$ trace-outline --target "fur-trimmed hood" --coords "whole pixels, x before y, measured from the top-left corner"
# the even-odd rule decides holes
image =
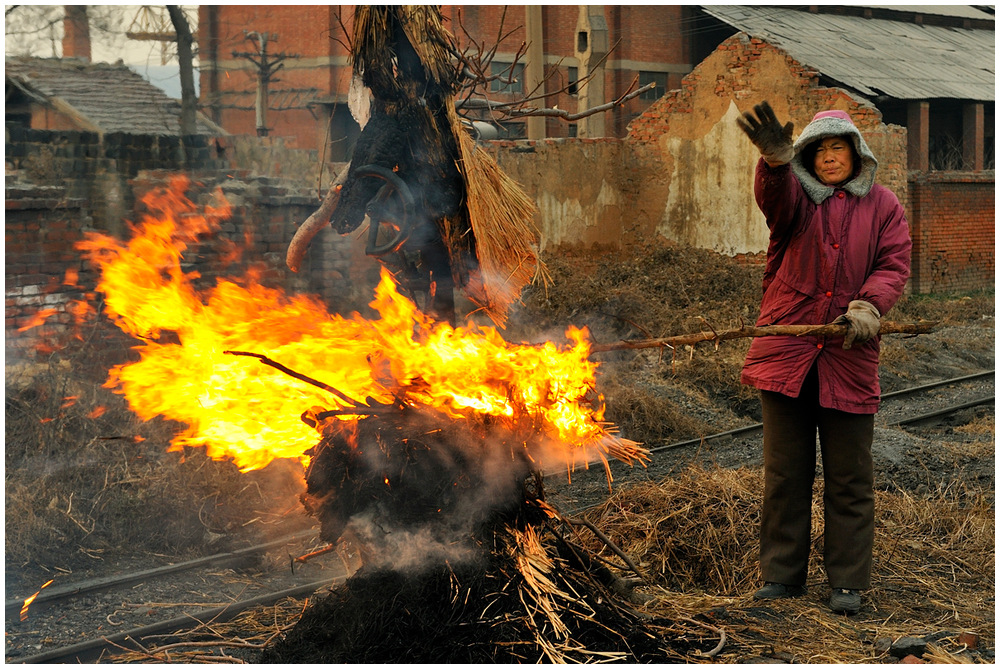
[[[793,172],[800,182],[811,200],[819,204],[834,193],[835,189],[820,182],[804,164],[802,158],[803,150],[812,143],[828,137],[841,136],[850,136],[860,160],[860,168],[856,166],[854,178],[843,186],[844,190],[858,197],[863,197],[869,193],[874,183],[878,162],[848,114],[838,110],[819,112],[806,127],[793,145],[794,155],[791,162]]]

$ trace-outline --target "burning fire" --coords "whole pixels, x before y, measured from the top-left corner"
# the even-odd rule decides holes
[[[187,425],[172,441],[172,449],[202,445],[213,459],[231,458],[242,470],[260,469],[276,458],[308,459],[304,452],[316,443],[318,433],[299,418],[309,408],[355,409],[369,398],[384,404],[399,402],[436,410],[454,419],[489,418],[499,421],[531,421],[559,450],[568,466],[594,456],[643,459],[644,449],[611,433],[603,421],[604,401],[594,391],[597,364],[590,361],[587,331],[569,327],[570,346],[509,344],[493,328],[471,325],[455,328],[428,318],[399,293],[391,275],[384,270],[371,305],[381,317],[373,320],[332,314],[315,298],[290,295],[258,284],[252,276],[221,280],[209,291],[198,292],[179,264],[184,250],[229,213],[224,203],[199,215],[184,194],[188,181],[179,177],[167,191],[151,193],[143,200],[151,212],[135,227],[128,243],[92,233],[78,246],[102,271],[98,289],[105,294],[108,314],[124,331],[142,340],[139,362],[113,367],[106,385],[125,395],[132,409],[144,420],[160,415]],[[340,391],[336,395],[246,356],[226,355],[226,351],[251,352]],[[358,415],[341,415],[340,420],[357,420]]]
[[[38,591],[24,600],[24,603],[20,611],[20,620],[23,621],[27,620],[29,607],[41,593],[41,590],[52,584],[55,580],[51,579],[43,584]]]

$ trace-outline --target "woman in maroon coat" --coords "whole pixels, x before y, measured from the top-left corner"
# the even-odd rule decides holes
[[[812,488],[816,466],[816,437],[818,431],[824,478],[824,563],[832,593],[829,606],[836,612],[856,613],[860,607],[860,591],[870,587],[874,518],[872,442],[879,401],[879,318],[897,302],[908,279],[911,241],[903,209],[892,192],[874,182],[877,160],[845,111],[819,112],[792,144],[792,123],[781,124],[766,101],[737,121],[761,153],[755,176],[755,196],[770,231],[759,325],[843,323],[849,326],[846,337],[766,337],[753,340],[740,380],[761,390],[764,433],[765,490],[762,510],[760,559],[764,586],[754,594],[760,600],[804,595],[809,554]]]

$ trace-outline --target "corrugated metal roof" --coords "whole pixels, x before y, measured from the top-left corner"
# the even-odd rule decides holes
[[[14,80],[22,87],[50,101],[60,100],[103,133],[117,132],[153,135],[178,135],[180,131],[180,102],[172,98],[123,64],[90,63],[75,59],[19,58],[5,59],[5,77]],[[211,135],[226,134],[199,113],[198,132]]]
[[[921,99],[944,98],[989,101],[995,100],[995,32],[991,30],[932,26],[907,22],[808,12],[777,6],[701,6],[706,13],[742,31],[781,48],[797,61],[818,71],[823,75],[866,96],[884,95],[900,99]]]
[[[994,15],[972,6],[960,5],[867,5],[863,6],[875,9],[884,9],[896,11],[964,18],[983,20],[995,20]]]

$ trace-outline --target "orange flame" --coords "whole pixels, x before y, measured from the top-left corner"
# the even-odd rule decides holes
[[[44,324],[48,319],[57,313],[57,310],[53,308],[45,308],[38,311],[22,326],[16,332],[21,333]]]
[[[182,195],[187,182],[179,178],[166,193],[151,193],[144,202],[154,214],[137,225],[128,244],[94,233],[79,245],[102,270],[98,290],[105,293],[108,312],[123,330],[143,339],[138,362],[112,368],[106,385],[125,395],[132,409],[145,420],[161,415],[188,426],[172,441],[172,450],[202,445],[213,459],[232,458],[243,471],[264,467],[275,458],[308,459],[303,453],[317,442],[317,432],[299,419],[303,412],[318,405],[342,410],[370,398],[386,404],[398,401],[430,408],[456,419],[488,415],[500,420],[529,418],[560,449],[563,462],[578,463],[594,445],[601,458],[626,442],[609,433],[603,421],[603,400],[594,393],[596,364],[588,360],[587,331],[570,327],[571,346],[510,344],[493,328],[471,325],[457,328],[431,320],[399,293],[391,275],[384,269],[371,306],[381,315],[375,320],[329,313],[318,300],[261,286],[250,277],[219,281],[212,290],[200,295],[179,266],[185,246],[227,214],[225,207],[193,216],[194,205]],[[340,398],[247,357],[226,355],[231,350],[253,352],[342,392]],[[157,341],[164,330],[176,333],[169,343]]]
[[[41,590],[52,584],[55,579],[45,582],[38,591],[24,600],[24,603],[20,611],[20,621],[25,621],[28,616],[28,610],[30,606],[40,594]]]

